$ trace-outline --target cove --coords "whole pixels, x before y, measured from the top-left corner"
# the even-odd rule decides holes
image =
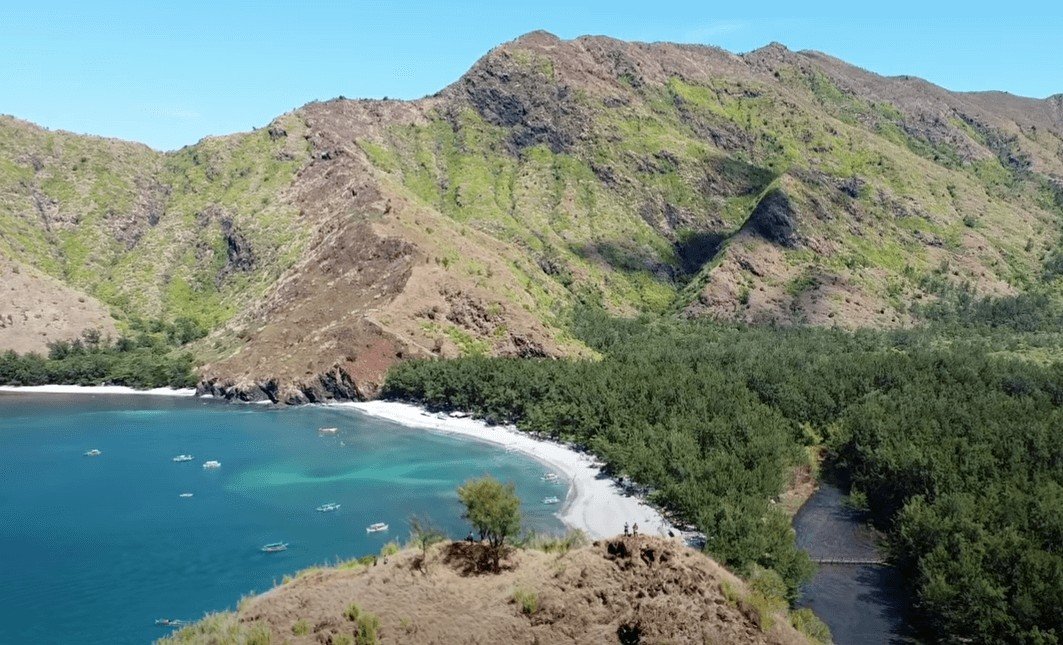
[[[540,503],[547,496],[565,497],[567,485],[541,482],[544,465],[527,457],[485,444],[410,428],[345,409],[315,406],[294,408],[227,404],[203,399],[116,395],[18,394],[0,394],[0,551],[7,566],[0,580],[0,642],[146,643],[170,632],[153,624],[156,618],[198,619],[206,612],[232,608],[243,594],[265,591],[298,569],[377,552],[388,540],[407,541],[409,515],[425,515],[455,538],[467,532],[455,490],[466,479],[487,473],[514,483],[524,503],[525,528],[556,534],[564,530],[552,507]],[[278,541],[291,543],[287,552],[261,553],[261,545]],[[391,525],[387,533],[366,533],[366,526],[379,521]],[[314,509],[327,501],[342,504],[335,513],[320,513]],[[200,466],[207,460],[219,460],[221,468],[207,471]],[[339,427],[337,435],[319,436],[320,427]],[[173,463],[173,456],[193,454],[192,462]],[[97,458],[82,455],[94,447],[102,452]]]

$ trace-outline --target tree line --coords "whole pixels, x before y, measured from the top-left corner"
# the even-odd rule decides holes
[[[197,328],[179,323],[142,323],[136,320],[131,327],[131,334],[114,339],[103,337],[98,330],[90,329],[72,341],[59,340],[48,343],[48,354],[28,353],[20,355],[12,351],[0,353],[0,384],[26,386],[52,384],[96,385],[104,384],[121,385],[137,388],[170,387],[193,387],[196,383],[192,354],[178,350],[179,345],[201,335]]]
[[[611,470],[649,487],[653,500],[706,534],[706,552],[743,574],[762,567],[776,571],[786,583],[792,598],[813,567],[795,545],[789,518],[775,503],[795,468],[807,464],[814,450],[826,453],[826,466],[868,500],[875,522],[886,531],[890,553],[911,584],[919,626],[929,639],[969,638],[978,641],[1057,643],[1063,631],[1059,609],[1063,600],[1063,473],[1063,364],[1038,364],[1001,349],[1023,344],[1013,329],[979,333],[954,326],[895,332],[754,328],[652,318],[621,320],[583,309],[572,324],[579,337],[601,354],[600,360],[537,360],[475,357],[402,363],[390,372],[383,395],[442,409],[464,409],[495,423],[514,423],[521,429],[583,444],[603,459]]]

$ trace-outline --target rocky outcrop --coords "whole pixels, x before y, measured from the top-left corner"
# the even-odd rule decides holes
[[[784,191],[779,189],[771,189],[758,203],[743,228],[744,229],[782,247],[795,248],[800,244],[797,217],[790,200]]]
[[[586,131],[590,116],[585,108],[576,99],[574,88],[559,81],[555,76],[553,59],[523,50],[516,52],[500,49],[490,54],[476,64],[452,90],[489,123],[507,128],[510,132],[509,140],[513,153],[532,146],[545,144],[554,152],[569,152]],[[548,46],[552,36],[543,33],[537,38]],[[455,110],[452,118],[459,119],[461,114]],[[460,109],[461,103],[454,107]]]
[[[357,383],[345,369],[339,366],[335,366],[306,381],[281,383],[276,379],[269,379],[261,382],[252,380],[238,381],[224,380],[216,377],[200,381],[196,388],[197,395],[213,397],[230,401],[249,402],[268,402],[278,404],[292,405],[338,401],[358,401],[372,399],[378,395],[382,386],[381,382],[367,382]]]

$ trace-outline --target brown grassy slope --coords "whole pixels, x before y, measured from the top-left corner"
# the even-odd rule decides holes
[[[531,295],[511,287],[520,281],[513,268],[520,255],[511,247],[491,237],[467,228],[418,202],[380,176],[356,142],[383,123],[417,123],[425,106],[421,104],[338,101],[307,106],[299,112],[308,126],[312,160],[299,171],[289,196],[311,234],[304,256],[273,287],[259,303],[231,322],[226,332],[240,337],[240,347],[203,367],[205,386],[216,393],[243,398],[270,398],[285,402],[316,401],[331,397],[360,398],[374,395],[390,365],[406,356],[454,356],[470,350],[517,356],[555,355],[563,351],[558,332],[532,313]]]
[[[803,643],[807,641],[780,616],[762,631],[755,610],[734,599],[746,593],[744,583],[702,554],[667,540],[641,537],[606,540],[560,555],[528,550],[514,551],[499,574],[470,571],[476,546],[459,543],[438,546],[431,554],[427,573],[421,572],[419,552],[407,551],[388,558],[388,562],[355,570],[330,569],[313,571],[241,606],[240,621],[267,624],[275,639],[298,643],[323,643],[352,632],[355,626],[343,616],[351,603],[379,618],[381,643],[618,643],[620,632],[637,633],[643,643]],[[538,605],[529,613],[514,598],[516,591],[534,599],[529,605]],[[292,630],[302,620],[309,628],[309,634],[297,637]]]
[[[46,353],[48,342],[78,338],[86,329],[97,329],[105,335],[116,336],[115,325],[107,309],[93,298],[72,289],[32,268],[14,263],[0,256],[0,349],[9,349],[21,353],[33,352]]]

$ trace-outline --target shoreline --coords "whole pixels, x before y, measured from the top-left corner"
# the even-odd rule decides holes
[[[671,531],[688,543],[699,536],[674,526],[640,496],[628,493],[611,477],[602,473],[602,466],[592,455],[578,451],[559,442],[534,436],[510,426],[489,426],[484,421],[468,417],[437,416],[416,405],[401,402],[376,400],[360,402],[348,401],[321,404],[334,408],[351,409],[365,415],[390,421],[411,428],[422,429],[490,444],[514,451],[538,461],[568,481],[570,489],[556,515],[567,528],[583,530],[590,539],[608,538],[622,533],[625,522],[639,525],[641,534],[665,537]],[[0,386],[0,393],[139,395],[179,397],[195,397],[197,390],[164,388],[139,390],[124,386],[41,385],[37,386]]]
[[[557,516],[567,527],[584,531],[591,540],[615,536],[623,532],[624,522],[637,523],[641,534],[667,537],[669,530],[686,541],[690,536],[666,520],[659,512],[639,496],[626,493],[614,479],[603,474],[600,463],[591,456],[554,441],[538,438],[509,426],[488,426],[484,421],[467,417],[461,418],[446,416],[440,418],[415,405],[391,401],[330,403],[335,407],[353,409],[363,414],[391,421],[408,427],[419,428],[467,438],[504,447],[535,459],[552,468],[569,482],[570,490]]]
[[[174,396],[187,397],[196,395],[196,390],[192,388],[179,389],[167,388],[156,388],[141,390],[125,386],[108,385],[92,386],[70,385],[11,386],[4,385],[0,387],[0,392],[23,393],[70,394],[127,394],[161,396]]]

